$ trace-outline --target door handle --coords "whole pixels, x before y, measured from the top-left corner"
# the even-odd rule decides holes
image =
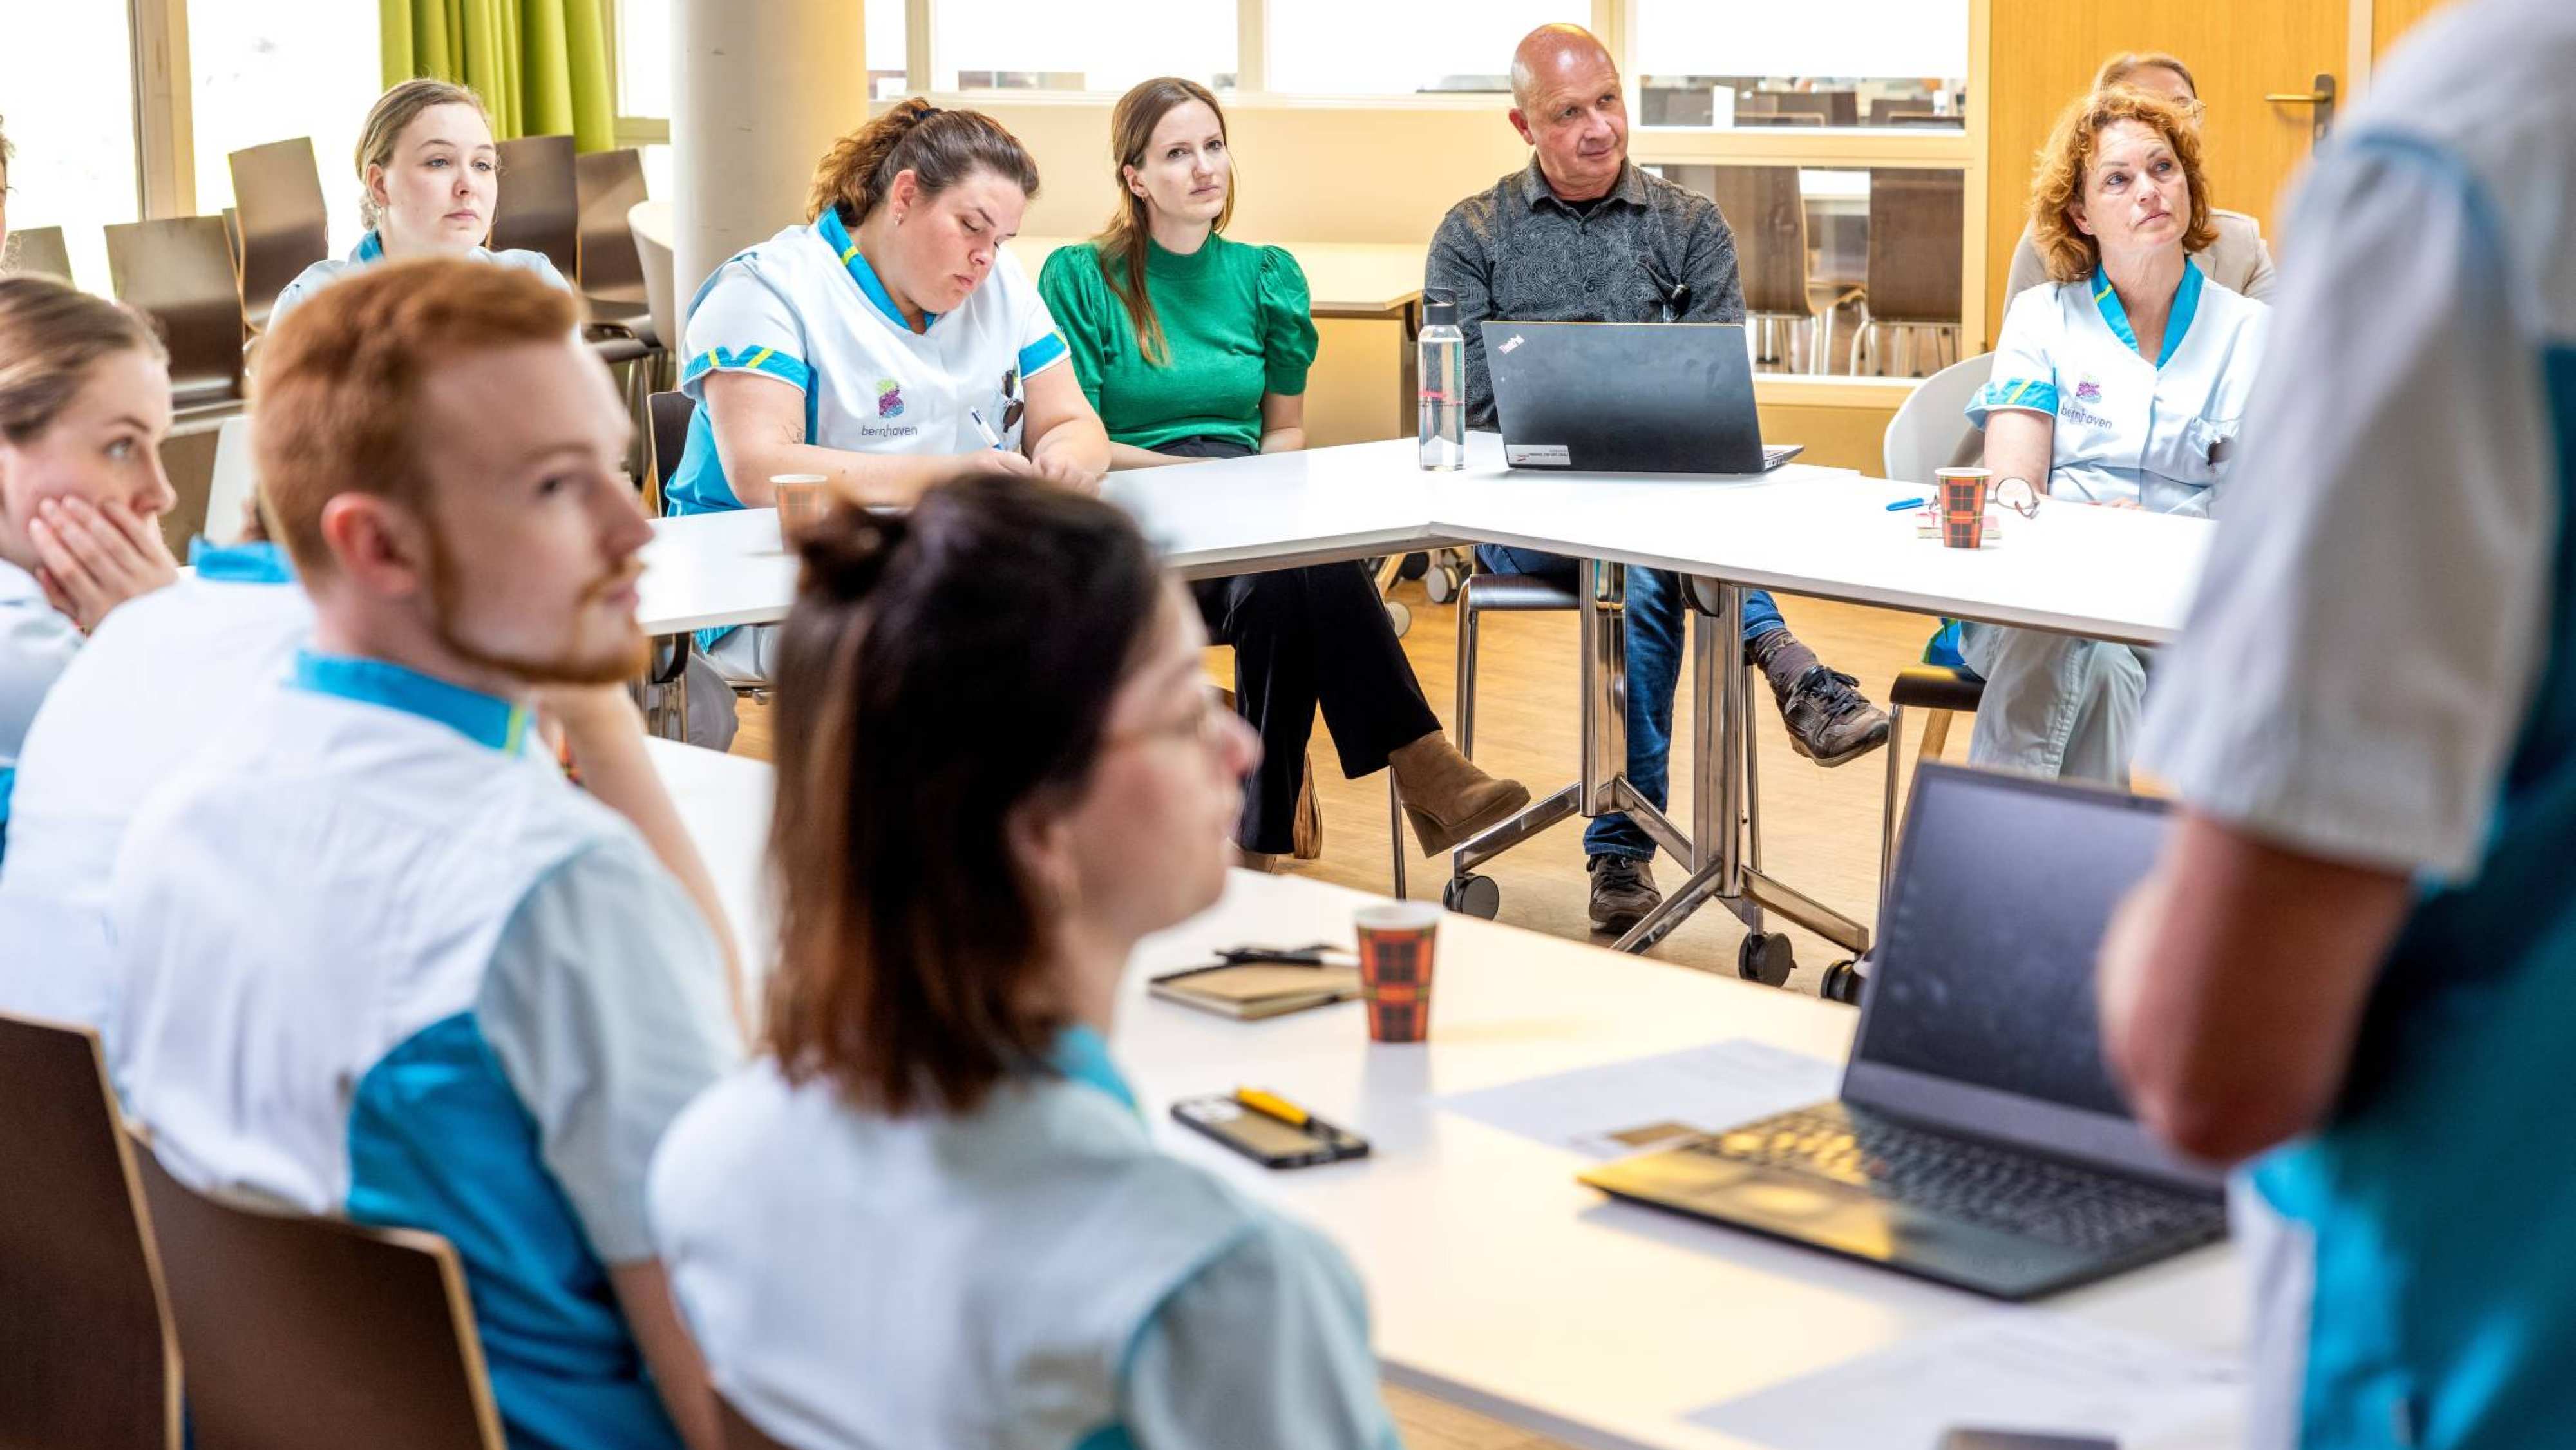
[[[2289,105],[2305,105],[2314,107],[2312,137],[2314,142],[2322,143],[2330,131],[2337,98],[2336,78],[2331,74],[2320,73],[2314,77],[2313,89],[2303,92],[2269,92],[2263,97],[2267,103]]]

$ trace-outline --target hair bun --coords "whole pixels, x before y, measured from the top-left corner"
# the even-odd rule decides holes
[[[907,516],[899,513],[880,514],[845,504],[833,508],[825,518],[799,531],[797,546],[802,568],[798,593],[834,603],[855,603],[871,592],[883,575],[887,562],[910,534]]]

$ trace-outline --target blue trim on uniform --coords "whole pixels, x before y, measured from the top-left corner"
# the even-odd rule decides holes
[[[763,373],[788,382],[802,390],[810,389],[813,370],[801,359],[766,346],[738,348],[715,347],[690,359],[681,378],[682,389],[715,371],[750,371]]]
[[[308,648],[297,651],[292,680],[297,687],[317,693],[398,710],[449,726],[486,747],[512,754],[525,746],[530,713],[526,705],[468,689],[388,661],[324,654]]]
[[[359,264],[369,264],[382,260],[385,254],[377,231],[370,229],[360,240],[351,254],[350,260]]]
[[[1965,416],[1974,426],[1983,427],[1988,413],[1999,408],[2035,411],[2054,417],[2058,409],[2059,395],[2052,382],[2030,379],[1988,382],[1974,396],[1965,411]]]
[[[450,1240],[462,1262],[494,1396],[511,1445],[570,1450],[680,1450],[681,1444],[621,1310],[610,1279],[559,1182],[545,1166],[540,1130],[472,1012],[461,1012],[422,1027],[365,1070],[352,1095],[347,1131],[350,1177],[345,1213],[353,1223],[434,1231]]]
[[[1096,1089],[1117,1100],[1141,1117],[1142,1111],[1131,1089],[1114,1065],[1105,1042],[1093,1028],[1078,1024],[1066,1028],[1059,1034],[1048,1065],[1068,1079]]]
[[[1024,381],[1069,354],[1069,347],[1059,333],[1050,331],[1046,336],[1020,349],[1018,355],[1018,371]]]
[[[2156,366],[2160,369],[2175,355],[2195,315],[2205,279],[2197,265],[2186,259],[2182,278],[2172,299],[2167,326]],[[2092,296],[2102,317],[2116,337],[2134,353],[2139,345],[2123,305],[2105,272],[2098,267],[2091,280]]]
[[[2205,282],[2204,274],[2196,264],[2186,261],[2183,278],[2178,285],[2170,307],[2169,318],[2156,366],[2161,369],[2176,355],[2196,314]]]
[[[296,581],[291,561],[279,545],[262,541],[220,546],[201,535],[192,538],[187,559],[202,580],[231,583],[286,584]]]
[[[15,766],[0,767],[0,827],[4,827],[9,815],[9,805],[14,786]],[[0,836],[0,845],[5,845],[5,836]]]
[[[843,224],[833,208],[826,208],[816,223],[817,232],[828,245],[864,295],[895,326],[907,332],[913,332],[911,324],[903,315]],[[925,311],[923,330],[936,323],[939,315]]]
[[[2137,348],[2137,340],[2127,317],[2124,306],[2104,271],[2098,267],[2090,280],[2091,294],[2100,314],[2115,336],[2134,353]]]
[[[1135,1443],[1123,1423],[1113,1422],[1084,1435],[1071,1450],[1136,1450]]]

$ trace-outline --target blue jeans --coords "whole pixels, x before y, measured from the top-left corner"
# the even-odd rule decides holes
[[[1688,605],[1678,577],[1668,572],[1631,567],[1626,574],[1627,778],[1658,810],[1666,808],[1673,709],[1682,660]],[[1571,586],[1579,581],[1579,561],[1571,557],[1498,545],[1479,545],[1476,556],[1488,571],[1532,575]],[[1587,856],[1611,855],[1646,861],[1655,854],[1655,841],[1621,812],[1593,818],[1583,838]],[[1742,634],[1747,643],[1786,626],[1770,594],[1753,590],[1744,595]]]

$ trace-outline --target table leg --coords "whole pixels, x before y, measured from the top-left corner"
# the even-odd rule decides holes
[[[1706,717],[1695,722],[1696,767],[1702,775],[1695,821],[1700,836],[1694,850],[1680,854],[1697,865],[1692,875],[1614,945],[1619,951],[1642,952],[1666,937],[1702,905],[1712,900],[1722,903],[1751,931],[1763,931],[1767,909],[1857,954],[1867,952],[1871,933],[1861,924],[1776,881],[1744,861],[1743,816],[1746,793],[1745,752],[1751,745],[1741,624],[1743,591],[1736,585],[1720,583],[1716,614],[1694,621],[1696,666],[1717,668],[1714,711],[1714,727]]]

